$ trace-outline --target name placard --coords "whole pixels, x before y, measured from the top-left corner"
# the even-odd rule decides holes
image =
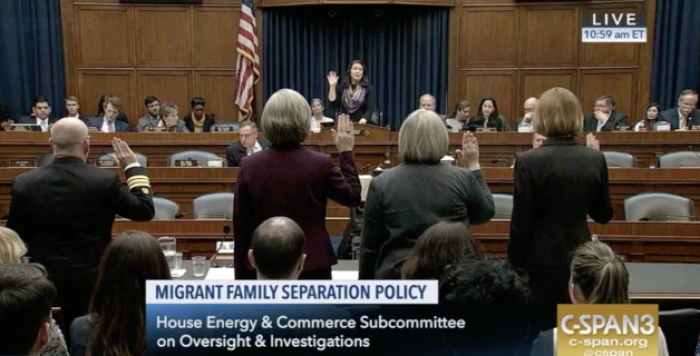
[[[8,131],[25,132],[38,132],[42,131],[40,125],[32,124],[12,124],[8,127]]]
[[[616,128],[616,131],[631,131],[630,126],[620,126]]]
[[[233,126],[214,126],[212,132],[235,132],[237,131],[235,127]]]
[[[164,127],[156,127],[150,126],[148,131],[151,132],[164,132],[166,131]]]
[[[190,159],[186,159],[184,160],[175,160],[175,167],[198,167],[199,165],[197,160]]]
[[[99,167],[106,168],[115,167],[119,164],[113,159],[100,159],[95,162],[95,165]]]
[[[626,10],[602,9],[589,9],[583,13],[582,20],[582,42],[587,43],[647,43],[647,34],[646,23],[643,9],[637,12]]]
[[[10,166],[12,167],[25,168],[31,167],[35,167],[38,165],[37,164],[36,160],[11,160],[10,162]]]
[[[497,132],[497,129],[495,128],[490,127],[482,128],[480,127],[475,129],[477,130],[475,131],[480,132]]]

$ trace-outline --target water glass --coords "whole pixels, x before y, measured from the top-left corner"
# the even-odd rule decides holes
[[[195,256],[197,257],[192,257],[192,261],[194,276],[197,277],[201,277],[205,275],[205,265],[206,257],[200,256]]]
[[[450,166],[454,164],[455,160],[454,158],[448,155],[448,156],[443,157],[440,161],[441,163],[446,165],[450,165]]]
[[[174,257],[174,270],[178,270],[182,269],[182,267],[183,253],[179,252],[177,252]]]
[[[176,239],[173,237],[162,237],[157,240],[157,242],[163,251],[167,262],[170,269],[175,269],[174,259],[176,254]]]

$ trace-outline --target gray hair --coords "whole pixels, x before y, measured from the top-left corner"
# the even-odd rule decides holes
[[[249,120],[245,120],[239,124],[239,130],[246,127],[250,127],[252,130],[256,130],[257,132],[257,125],[252,121],[248,119]]]
[[[268,100],[264,108],[261,119],[261,125],[264,136],[271,142],[273,146],[296,144],[303,142],[310,135],[311,117],[312,115],[310,106],[302,95],[295,91],[290,89],[281,89],[272,95]]]
[[[699,94],[694,90],[690,89],[686,89],[680,92],[678,100],[683,100],[683,98],[687,95],[692,95],[696,96]]]
[[[160,117],[164,119],[166,117],[172,113],[176,113],[178,112],[178,108],[174,103],[170,102],[164,102],[160,104],[159,113]]]
[[[324,104],[323,106],[323,102],[322,100],[318,98],[315,98],[310,101],[310,105],[312,105],[316,102],[318,102],[323,108]]]
[[[419,101],[423,99],[423,98],[427,98],[431,100],[435,106],[437,104],[436,99],[433,95],[429,94],[423,94],[419,99]]]
[[[449,136],[444,124],[440,118],[435,112],[423,109],[419,109],[410,114],[401,126],[399,133],[399,155],[403,162],[410,163],[437,163],[447,154],[449,147]]]

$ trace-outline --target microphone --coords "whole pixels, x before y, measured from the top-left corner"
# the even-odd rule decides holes
[[[224,236],[222,240],[222,241],[217,249],[211,259],[212,263],[212,267],[217,268],[221,267],[217,263],[216,259],[222,247],[224,246],[226,237],[231,231],[231,227],[229,226],[224,226],[223,228],[223,232]]]
[[[672,220],[668,218],[677,218],[688,219],[691,221],[700,221],[697,217],[693,216],[675,215],[650,215],[652,216],[647,216],[640,219],[638,220],[641,221],[668,221]],[[664,220],[656,220],[656,218],[667,218]],[[682,220],[675,220],[678,221],[684,221]]]
[[[502,163],[511,164],[512,162],[512,161],[504,159],[493,159],[489,162],[492,164]]]

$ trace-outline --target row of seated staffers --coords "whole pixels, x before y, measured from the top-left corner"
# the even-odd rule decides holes
[[[332,320],[320,326],[290,330],[270,329],[269,333],[326,340],[345,346],[332,348],[334,354],[367,354],[446,355],[463,354],[486,355],[555,355],[556,340],[556,305],[531,304],[531,292],[525,276],[506,261],[489,257],[466,225],[455,222],[438,222],[421,235],[401,268],[401,278],[405,280],[437,280],[439,284],[439,305],[360,306],[304,305],[270,308],[264,305],[247,306],[246,318],[285,316],[289,319]],[[146,280],[167,280],[172,278],[165,255],[153,236],[139,231],[124,232],[113,239],[104,252],[91,298],[84,306],[86,315],[67,321],[61,307],[51,307],[66,289],[54,286],[43,266],[36,263],[18,263],[27,251],[21,237],[8,228],[0,228],[0,296],[11,293],[15,298],[0,298],[0,329],[3,333],[0,354],[65,356],[102,355],[107,348],[115,355],[146,355],[145,290]],[[629,304],[629,274],[621,257],[602,241],[590,240],[575,250],[571,260],[569,297],[572,304]],[[273,217],[262,223],[255,231],[248,256],[259,280],[297,280],[303,270],[305,238],[303,230],[292,220],[284,217]],[[651,337],[658,338],[658,355],[694,355],[700,329],[700,314],[695,308],[659,312],[659,328]],[[270,354],[267,349],[236,349],[238,354]],[[208,348],[190,348],[187,355],[206,355]],[[351,325],[374,325],[374,328],[347,327]]]

